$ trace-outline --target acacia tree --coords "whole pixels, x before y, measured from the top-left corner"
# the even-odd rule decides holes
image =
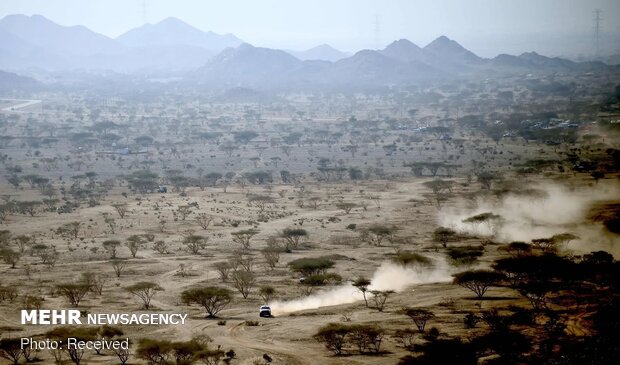
[[[438,227],[433,233],[433,241],[440,243],[444,248],[447,247],[447,243],[455,238],[457,234],[456,231],[446,227]]]
[[[514,241],[505,246],[499,248],[509,253],[514,257],[522,257],[531,254],[532,250],[531,245],[525,242],[519,241]]]
[[[14,365],[18,365],[23,353],[21,343],[21,339],[17,338],[5,338],[0,341],[0,357],[8,360]]]
[[[203,236],[199,235],[190,234],[185,236],[183,240],[183,244],[187,247],[190,252],[195,255],[199,254],[200,250],[206,248],[206,244],[207,238]]]
[[[494,269],[503,273],[509,278],[509,285],[515,289],[530,301],[535,310],[545,309],[548,294],[561,289],[563,281],[573,277],[579,271],[575,263],[571,260],[552,253],[546,253],[541,255],[534,255],[519,257],[513,257],[498,259],[493,266]]]
[[[223,282],[227,281],[230,273],[231,267],[230,263],[226,261],[220,261],[222,262],[218,262],[214,263],[214,266],[216,270],[217,270],[221,280]]]
[[[349,330],[348,341],[353,345],[357,347],[360,354],[364,354],[368,352],[379,353],[381,348],[381,344],[385,333],[380,327],[373,325],[363,324],[349,325]]]
[[[231,234],[233,242],[240,244],[244,249],[249,249],[250,245],[250,241],[255,235],[259,233],[259,231],[254,229],[247,229],[245,230],[238,231],[236,232],[232,232]]]
[[[153,243],[153,250],[159,253],[160,254],[169,254],[168,247],[165,241],[161,240],[159,240]]]
[[[123,219],[126,215],[128,211],[128,207],[127,203],[115,203],[117,204],[112,204],[112,206],[116,211],[121,219]]]
[[[315,340],[324,344],[327,349],[331,351],[336,355],[342,355],[344,347],[346,343],[346,337],[349,333],[349,328],[343,325],[334,323],[329,323],[319,329],[317,333],[313,336]]]
[[[234,287],[239,291],[244,299],[248,299],[247,298],[251,290],[254,286],[256,280],[254,274],[248,271],[242,270],[244,271],[236,271],[232,273],[231,278],[233,282]]]
[[[64,237],[69,238],[77,239],[79,234],[81,223],[76,221],[72,222],[71,222],[64,224],[60,227],[56,229],[56,233]]]
[[[274,269],[279,261],[280,257],[280,253],[282,250],[275,242],[271,242],[261,251],[266,263],[268,267],[272,270]]]
[[[304,229],[300,228],[287,228],[282,231],[280,236],[285,240],[286,244],[286,252],[290,252],[292,248],[297,248],[300,242],[305,239],[309,236],[308,232]]]
[[[557,234],[552,236],[551,238],[555,243],[558,246],[567,244],[571,241],[579,238],[579,237],[573,234],[569,233],[560,233],[562,234]]]
[[[141,299],[143,303],[143,307],[146,311],[150,308],[150,304],[151,300],[156,293],[156,292],[165,290],[161,286],[153,282],[139,282],[125,288],[125,290]]]
[[[125,269],[127,264],[127,260],[118,259],[114,259],[110,261],[114,271],[117,277],[120,277],[123,272]]]
[[[70,337],[78,340],[79,341],[92,341],[97,339],[98,328],[88,327],[81,328],[66,326],[64,327],[57,327],[45,333],[45,337],[57,340],[66,339]],[[80,364],[85,353],[84,347],[80,346],[62,346],[63,349],[69,356],[70,361],[76,365],[80,365]],[[62,355],[58,354],[53,355],[58,359]]]
[[[452,186],[454,185],[454,181],[449,180],[434,179],[436,180],[425,182],[424,184],[426,187],[432,190],[432,194],[438,207],[440,207],[442,202],[448,198],[448,193],[452,191]]]
[[[6,264],[12,265],[11,266],[11,268],[15,268],[21,257],[20,253],[10,248],[5,248],[0,250],[0,256]]]
[[[54,267],[56,262],[59,255],[54,246],[49,246],[45,244],[41,243],[36,243],[31,248],[31,254],[36,257],[37,257],[42,261],[40,262],[50,268]]]
[[[555,289],[555,285],[548,281],[542,280],[531,280],[520,284],[517,288],[518,292],[523,296],[529,300],[531,305],[533,309],[537,311],[542,310],[547,308],[547,295]]]
[[[269,205],[274,203],[275,201],[272,197],[264,195],[254,195],[249,198],[249,202],[253,205],[257,207],[261,213],[265,211],[269,206]]]
[[[9,216],[13,211],[13,208],[11,203],[7,204],[0,204],[0,223],[5,223]]]
[[[490,270],[475,270],[471,271],[467,271],[454,275],[453,283],[457,284],[474,292],[478,299],[482,299],[489,287],[496,285],[502,281],[505,277],[500,273]]]
[[[122,243],[118,240],[113,239],[109,240],[106,240],[102,242],[102,244],[103,248],[107,251],[110,257],[110,259],[116,259],[117,257],[117,252],[118,248],[121,244]]]
[[[12,237],[12,233],[8,230],[0,230],[0,247],[3,247],[8,245],[9,244]]]
[[[171,360],[170,358],[172,349],[172,343],[168,340],[161,340],[145,338],[139,340],[138,346],[136,352],[136,356],[137,358],[146,360],[148,365],[169,364]]]
[[[37,201],[20,201],[15,203],[15,207],[16,211],[23,214],[27,214],[32,217],[34,217],[37,213],[42,203]]]
[[[395,331],[394,336],[397,342],[399,342],[404,348],[408,349],[412,349],[416,338],[419,333],[411,328],[407,328],[403,329],[399,329]]]
[[[311,206],[314,210],[318,209],[319,206],[322,200],[321,197],[318,197],[314,196],[316,197],[311,197],[307,200],[309,201]]]
[[[265,304],[268,304],[276,293],[276,289],[271,286],[267,285],[259,287],[259,294],[261,298],[262,298]]]
[[[315,258],[309,258],[307,257],[294,260],[288,263],[288,265],[293,272],[297,272],[306,277],[317,274],[325,274],[327,270],[334,266],[334,262],[330,259],[321,257]]]
[[[131,354],[129,349],[127,349],[119,347],[120,348],[114,349],[114,354],[118,357],[120,365],[125,365],[129,359],[130,354]]]
[[[110,233],[113,234],[115,233],[116,225],[116,221],[110,214],[110,213],[105,212],[102,214],[104,219],[104,223],[107,224],[110,229]]]
[[[82,275],[82,281],[89,284],[93,293],[97,295],[101,295],[104,287],[108,279],[105,275],[100,274],[96,274],[92,272],[83,272]]]
[[[248,251],[239,250],[235,250],[232,254],[231,259],[230,257],[229,262],[233,271],[236,271],[241,269],[247,272],[253,272],[254,258]]]
[[[208,315],[207,318],[214,318],[223,309],[229,304],[232,299],[232,294],[230,290],[226,288],[214,287],[205,287],[201,288],[189,289],[182,292],[181,297],[183,302],[189,305],[193,303],[200,305],[205,309]]]
[[[213,216],[209,215],[205,213],[199,213],[195,220],[199,225],[202,229],[207,230],[209,226],[213,220]]]
[[[536,239],[532,239],[532,244],[543,252],[552,252],[556,251],[556,241],[550,238],[540,238]]]
[[[77,307],[86,294],[91,290],[91,284],[83,282],[79,282],[77,283],[70,283],[60,284],[56,286],[58,292],[66,298],[70,303],[73,307]]]
[[[144,237],[140,235],[133,235],[127,238],[126,246],[128,247],[133,258],[135,258],[137,253],[140,248],[142,248],[145,242]]]
[[[400,310],[400,313],[405,315],[409,317],[414,323],[420,332],[423,332],[425,329],[426,323],[436,315],[430,311],[425,309],[417,308],[405,307]]]
[[[17,245],[19,249],[19,252],[23,254],[25,252],[26,248],[30,247],[36,242],[35,237],[34,235],[19,235],[15,237],[14,236],[14,240]]]
[[[491,212],[485,212],[467,218],[461,221],[464,223],[471,224],[477,230],[480,225],[484,223],[491,229],[495,230],[497,224],[502,224],[502,217]]]
[[[363,295],[366,307],[368,307],[368,301],[366,295],[367,290],[368,292],[368,287],[370,286],[371,282],[370,280],[362,276],[360,276],[352,282],[352,285],[358,289]]]
[[[383,312],[383,310],[388,299],[395,291],[391,290],[373,290],[369,292],[373,295],[373,300],[375,304],[375,310],[376,308],[379,312]]]
[[[398,229],[397,227],[391,227],[386,225],[374,224],[362,231],[362,238],[372,244],[376,246],[380,246],[384,239],[388,238],[389,242],[394,240],[394,236]]]
[[[178,206],[177,210],[175,212],[175,218],[177,213],[181,218],[182,221],[185,221],[188,216],[193,213],[192,210],[192,206],[188,205],[181,205],[183,206]]]

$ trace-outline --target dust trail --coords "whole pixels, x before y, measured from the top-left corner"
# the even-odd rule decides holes
[[[384,262],[376,271],[371,279],[371,284],[368,290],[392,290],[399,292],[412,285],[419,284],[442,282],[450,281],[452,278],[447,264],[443,261],[437,260],[432,267],[407,267],[389,262]],[[278,301],[271,304],[272,312],[276,315],[303,310],[343,304],[352,303],[363,299],[362,294],[354,287],[349,283],[300,299],[288,301]],[[367,293],[367,297],[372,296]]]
[[[440,212],[438,220],[440,225],[452,228],[460,232],[482,236],[492,237],[498,242],[527,241],[538,238],[546,238],[558,233],[572,232],[581,238],[571,243],[570,248],[577,251],[589,252],[596,249],[606,249],[618,253],[617,242],[619,238],[603,234],[601,226],[586,221],[587,212],[595,202],[620,198],[620,189],[616,181],[602,181],[594,186],[570,189],[562,185],[549,183],[532,186],[537,190],[543,192],[543,196],[529,196],[510,194],[496,202],[490,199],[478,199],[472,207],[445,208]],[[502,220],[491,224],[473,224],[463,223],[464,219],[485,212],[491,212],[501,216]]]

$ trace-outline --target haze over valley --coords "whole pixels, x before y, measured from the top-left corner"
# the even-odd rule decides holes
[[[620,85],[618,2],[609,0],[473,1],[280,1],[134,1],[7,1],[0,6],[0,333],[0,364],[269,365],[575,365],[615,365],[620,355]],[[84,322],[33,324],[33,318],[46,320],[47,311],[70,310]],[[86,318],[183,318],[182,323],[88,322]],[[100,345],[83,348],[68,346],[68,340]]]

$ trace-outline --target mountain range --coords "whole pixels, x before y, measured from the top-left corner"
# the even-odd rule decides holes
[[[190,74],[189,78],[204,86],[213,88],[246,87],[258,89],[275,88],[279,89],[344,88],[370,88],[423,83],[472,76],[486,76],[496,74],[523,74],[535,72],[587,72],[607,69],[615,66],[608,66],[601,62],[587,62],[579,63],[559,58],[550,58],[531,52],[517,56],[507,55],[500,55],[492,59],[481,58],[449,38],[441,36],[424,47],[420,47],[405,39],[395,41],[382,50],[362,50],[349,57],[341,58],[334,62],[315,60],[303,61],[284,51],[253,46],[246,43],[237,48],[229,48],[207,61],[205,65]]]
[[[0,20],[0,70],[23,73],[35,71],[64,71],[111,72],[141,75],[175,75],[184,77],[184,82],[211,88],[276,88],[280,89],[362,87],[381,87],[428,82],[472,75],[505,74],[519,74],[535,72],[585,72],[603,70],[609,67],[601,62],[575,62],[564,59],[547,57],[531,52],[516,56],[503,54],[491,59],[482,58],[445,36],[439,37],[424,47],[420,47],[406,39],[397,40],[380,50],[362,50],[352,55],[347,54],[327,45],[321,45],[305,51],[287,51],[253,46],[230,34],[220,34],[202,31],[174,18],[167,18],[155,24],[147,24],[129,31],[113,39],[94,32],[82,26],[61,26],[41,16],[10,15]]]
[[[103,70],[121,72],[183,71],[197,68],[204,64],[209,58],[226,48],[239,46],[243,42],[231,34],[220,35],[213,32],[204,32],[174,18],[167,18],[155,24],[147,24],[129,31],[113,39],[92,31],[82,26],[62,26],[51,21],[42,16],[9,15],[0,20],[0,69],[11,70],[38,69],[52,71],[82,70],[91,71]]]

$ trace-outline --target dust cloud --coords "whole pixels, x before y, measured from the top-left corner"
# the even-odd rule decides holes
[[[459,232],[484,237],[491,237],[497,242],[528,241],[539,238],[547,238],[557,234],[568,232],[576,235],[580,238],[570,242],[566,248],[580,252],[587,252],[603,249],[616,254],[620,253],[618,246],[618,238],[611,235],[601,235],[602,226],[586,220],[587,213],[595,202],[620,198],[620,189],[616,181],[602,181],[589,187],[573,188],[553,183],[535,185],[529,190],[538,192],[538,194],[509,194],[501,199],[480,198],[468,207],[444,208],[438,215],[440,225],[454,229]],[[502,217],[498,220],[478,224],[464,223],[464,219],[486,212],[491,212]]]
[[[371,283],[368,290],[392,290],[396,292],[400,292],[413,285],[420,284],[434,283],[452,281],[451,273],[446,262],[442,260],[436,259],[431,267],[413,266],[404,266],[388,262],[382,263],[372,276]],[[276,315],[298,311],[336,305],[352,303],[363,299],[362,293],[349,283],[347,283],[331,289],[325,290],[313,295],[300,299],[288,301],[278,301],[271,303],[272,312]],[[373,294],[367,293],[367,298],[371,298]]]

